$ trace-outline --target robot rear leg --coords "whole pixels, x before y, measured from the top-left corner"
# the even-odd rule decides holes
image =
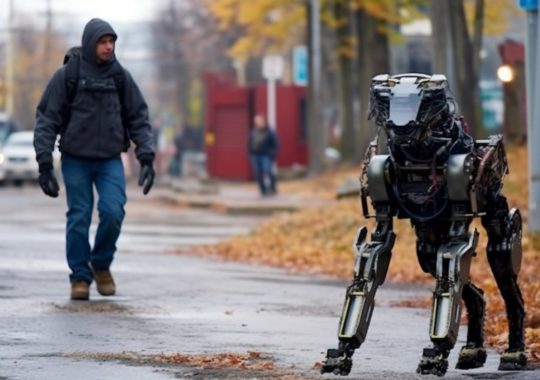
[[[486,218],[482,221],[488,232],[489,238],[487,253],[489,263],[498,287],[505,302],[508,322],[508,348],[501,356],[499,370],[517,370],[524,369],[527,364],[527,357],[525,353],[524,332],[524,324],[525,312],[524,303],[517,280],[521,264],[521,217],[518,210],[513,209],[504,216],[503,223],[498,223],[498,220],[494,218],[490,220]]]

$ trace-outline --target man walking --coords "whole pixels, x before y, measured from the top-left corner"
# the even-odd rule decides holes
[[[111,25],[100,19],[91,19],[84,28],[80,53],[75,53],[64,66],[57,70],[49,82],[37,108],[34,144],[40,174],[39,182],[44,194],[53,197],[58,197],[59,186],[54,173],[52,154],[57,136],[60,135],[61,166],[66,190],[67,203],[66,250],[68,264],[71,270],[71,300],[89,300],[89,285],[95,280],[98,292],[105,296],[115,295],[116,288],[110,269],[125,213],[124,208],[126,200],[124,168],[119,154],[128,149],[130,139],[136,144],[135,154],[141,165],[139,181],[146,196],[152,186],[155,174],[153,169],[154,153],[151,128],[148,118],[148,109],[144,99],[132,77],[117,61],[114,53],[117,36]],[[94,204],[94,186],[98,194],[97,208],[99,215],[99,223],[93,247],[89,246],[89,231]]]
[[[261,195],[266,196],[276,194],[276,177],[274,171],[274,162],[277,152],[278,146],[278,142],[276,134],[267,124],[263,115],[257,114],[254,118],[254,127],[250,132],[248,142],[248,150]]]

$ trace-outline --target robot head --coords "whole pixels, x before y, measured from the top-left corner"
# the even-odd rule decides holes
[[[397,143],[418,141],[424,138],[428,133],[441,132],[442,125],[450,115],[454,114],[456,107],[453,99],[449,91],[447,79],[444,75],[437,74],[430,76],[422,74],[404,74],[392,76],[386,74],[373,77],[370,92],[370,110],[369,119],[374,118],[377,125],[384,127],[390,139]]]

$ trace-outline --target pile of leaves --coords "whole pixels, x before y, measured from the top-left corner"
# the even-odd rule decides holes
[[[309,208],[295,213],[278,215],[270,219],[248,236],[238,236],[226,242],[215,245],[199,247],[196,253],[215,256],[230,260],[281,267],[295,273],[324,274],[346,279],[351,278],[354,255],[352,244],[359,226],[367,226],[371,232],[374,221],[363,219],[359,202],[357,198],[331,201],[326,207]],[[513,146],[508,153],[510,175],[506,177],[503,191],[510,205],[520,209],[524,222],[523,247],[523,261],[519,281],[527,309],[526,326],[527,345],[532,359],[540,361],[540,271],[540,254],[537,244],[527,235],[527,207],[528,191],[527,187],[526,148]],[[480,233],[477,255],[473,260],[471,274],[473,282],[484,290],[487,304],[486,337],[488,344],[503,350],[507,343],[507,328],[505,307],[488,265],[485,252],[487,244],[486,234],[479,222],[475,221],[471,228],[477,228]],[[402,283],[423,283],[434,284],[434,280],[420,269],[416,255],[416,238],[408,220],[396,220],[394,226],[397,237],[388,274],[387,281]],[[281,190],[292,191],[297,189],[305,194],[316,194],[326,198],[334,190],[339,179],[351,174],[350,169],[322,177],[281,186]],[[411,300],[410,305],[430,307],[432,302]]]
[[[150,357],[152,360],[159,363],[172,364],[179,364],[193,366],[198,368],[213,369],[226,369],[249,370],[274,370],[274,365],[273,360],[266,358],[259,352],[248,351],[247,353],[222,353],[214,355],[197,355],[175,354],[162,354]]]
[[[275,359],[270,355],[255,351],[248,351],[244,353],[232,352],[209,354],[182,354],[178,353],[168,354],[164,353],[158,354],[146,354],[130,351],[124,351],[115,353],[91,352],[82,352],[66,353],[61,356],[79,359],[92,360],[101,362],[116,361],[132,365],[172,367],[198,368],[198,376],[192,376],[196,378],[215,379],[219,378],[236,379],[265,379],[288,380],[308,380],[314,378],[305,375],[281,370],[274,365]]]

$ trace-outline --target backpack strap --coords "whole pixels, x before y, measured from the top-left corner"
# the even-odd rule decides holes
[[[69,60],[65,64],[65,78],[66,100],[64,104],[63,113],[63,122],[61,126],[60,134],[64,133],[68,125],[71,118],[71,107],[77,92],[78,84],[80,76],[80,55],[73,55],[69,57]]]
[[[117,94],[119,99],[121,114],[121,120],[123,128],[124,136],[124,146],[123,148],[124,152],[127,152],[130,146],[130,138],[129,134],[125,103],[125,92],[126,74],[124,69],[119,64],[120,68],[119,72],[113,75],[113,79],[115,84]]]

